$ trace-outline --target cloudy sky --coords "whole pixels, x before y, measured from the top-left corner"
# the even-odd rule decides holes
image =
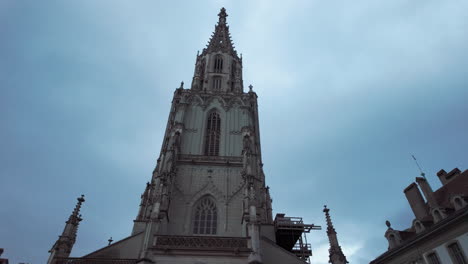
[[[368,0],[252,1],[142,1],[93,0],[71,1],[28,1],[0,0],[0,161],[0,245],[11,262],[45,263],[50,249],[60,233],[80,194],[84,193],[87,199],[82,210],[83,218],[72,256],[81,256],[105,245],[111,235],[116,241],[129,235],[138,208],[140,195],[151,176],[163,137],[173,91],[182,80],[190,84],[197,51],[205,46],[214,28],[220,7],[226,7],[232,37],[238,52],[244,54],[244,85],[252,84],[259,97],[261,134],[267,184],[271,187],[274,211],[302,217],[310,223],[324,226],[323,204],[328,204],[343,249],[351,263],[367,263],[387,249],[385,219],[390,220],[395,228],[409,228],[413,216],[402,191],[419,174],[410,154],[417,156],[434,189],[441,186],[435,174],[438,170],[467,169],[468,59],[468,2],[461,0],[403,0],[381,1]],[[312,263],[323,264],[328,262],[328,243],[325,230],[310,233],[314,253]]]

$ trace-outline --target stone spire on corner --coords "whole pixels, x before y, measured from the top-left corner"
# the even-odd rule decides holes
[[[79,224],[83,219],[79,213],[83,202],[85,202],[84,195],[81,195],[81,197],[77,198],[78,201],[72,213],[69,217],[67,221],[64,229],[62,233],[49,252],[52,253],[51,254],[47,263],[52,264],[58,263],[56,262],[61,259],[68,258],[70,254],[77,237],[77,232]]]
[[[325,213],[327,225],[327,233],[329,240],[330,245],[329,252],[329,263],[334,264],[344,264],[349,263],[346,258],[338,242],[337,235],[332,222],[329,214],[329,210],[325,204],[323,211]]]

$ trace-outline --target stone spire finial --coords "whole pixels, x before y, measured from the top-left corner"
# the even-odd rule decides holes
[[[82,222],[81,214],[79,214],[79,212],[81,208],[82,203],[85,202],[84,195],[81,195],[81,197],[77,198],[78,201],[74,209],[67,222],[67,223],[69,222],[73,224],[78,224],[81,220]]]
[[[226,22],[226,17],[228,16],[226,12],[226,10],[223,6],[223,8],[221,8],[219,15],[218,13],[219,19],[219,24],[225,24]]]
[[[49,252],[52,253],[51,254],[47,263],[50,264],[55,264],[58,258],[67,258],[70,254],[76,239],[79,223],[83,220],[80,213],[79,213],[83,202],[85,202],[84,195],[81,195],[81,197],[77,198],[77,203],[73,211],[66,222],[65,228],[62,233]]]
[[[335,230],[329,214],[330,209],[325,205],[324,206],[323,212],[325,213],[327,225],[327,234],[329,238],[330,247],[329,250],[329,263],[336,264],[344,264],[349,263],[346,258],[338,242],[337,235],[336,231]]]
[[[385,221],[386,226],[390,229],[391,228],[391,224],[390,221],[386,220],[386,223]]]
[[[325,212],[326,219],[327,225],[327,234],[336,234],[336,232],[335,230],[329,214],[329,210],[325,204],[324,207],[323,212]]]
[[[209,53],[216,52],[221,52],[232,55],[233,57],[238,58],[237,53],[234,48],[229,31],[229,27],[227,26],[226,19],[227,16],[225,8],[222,8],[219,14],[218,13],[219,19],[218,23],[215,27],[215,30],[206,48],[203,50],[202,55],[203,56]]]

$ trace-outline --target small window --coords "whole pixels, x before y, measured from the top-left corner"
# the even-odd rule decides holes
[[[216,91],[220,91],[221,89],[221,85],[222,81],[221,77],[217,76],[213,78],[213,90]]]
[[[208,234],[214,235],[217,231],[217,211],[216,206],[214,200],[209,197],[205,197],[200,200],[195,207],[195,212],[193,222],[193,234]]]
[[[217,73],[221,73],[223,69],[223,59],[222,55],[218,55],[220,54],[216,55],[214,63],[214,71]]]
[[[441,264],[441,263],[437,254],[435,253],[437,252],[433,252],[429,254],[428,253],[427,257],[429,264]]]
[[[467,264],[466,258],[465,257],[458,243],[456,242],[455,242],[448,245],[448,250],[454,264]]]

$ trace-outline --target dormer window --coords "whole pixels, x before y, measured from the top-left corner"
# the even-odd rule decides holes
[[[433,212],[433,216],[435,224],[436,223],[442,220],[443,219],[443,215],[442,214],[438,209],[436,209]]]
[[[416,220],[414,223],[414,225],[416,233],[419,233],[425,230],[425,229],[423,225],[420,221]]]
[[[461,196],[458,195],[452,198],[452,203],[455,209],[456,210],[457,210],[461,209],[465,207],[467,203],[466,202]]]
[[[223,69],[223,56],[219,54],[215,56],[214,65],[214,72],[217,73],[222,73]]]

